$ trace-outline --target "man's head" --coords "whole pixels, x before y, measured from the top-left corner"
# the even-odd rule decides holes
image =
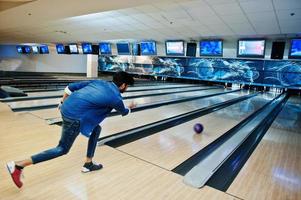
[[[113,81],[117,86],[117,88],[118,86],[121,93],[125,92],[128,86],[128,85],[132,85],[134,84],[134,80],[132,76],[126,72],[122,71],[120,71],[116,73],[113,76]]]

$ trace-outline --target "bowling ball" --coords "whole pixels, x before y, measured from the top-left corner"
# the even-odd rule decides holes
[[[203,125],[199,123],[196,123],[193,128],[194,128],[194,131],[198,134],[202,133],[202,132],[204,129]]]

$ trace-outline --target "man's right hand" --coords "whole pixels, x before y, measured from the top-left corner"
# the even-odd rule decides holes
[[[133,109],[133,108],[137,107],[137,102],[136,104],[133,100],[128,106],[128,108]]]

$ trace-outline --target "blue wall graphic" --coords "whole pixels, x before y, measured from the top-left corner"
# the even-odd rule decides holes
[[[209,58],[195,58],[173,57],[141,56],[99,56],[99,71],[117,71],[122,70],[132,73],[159,76],[164,76],[212,81],[223,82],[242,83],[246,84],[275,86],[301,89],[301,61],[286,60],[282,61],[248,59]]]

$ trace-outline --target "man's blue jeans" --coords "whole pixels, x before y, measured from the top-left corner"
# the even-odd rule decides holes
[[[32,158],[33,164],[37,164],[37,163],[45,161],[64,155],[68,153],[76,138],[79,135],[80,131],[80,121],[78,120],[70,119],[66,117],[62,116],[63,121],[61,138],[57,147],[44,151],[30,157]],[[101,131],[101,128],[98,124],[93,130],[88,142],[87,157],[91,158],[95,155],[94,154],[99,136]]]

